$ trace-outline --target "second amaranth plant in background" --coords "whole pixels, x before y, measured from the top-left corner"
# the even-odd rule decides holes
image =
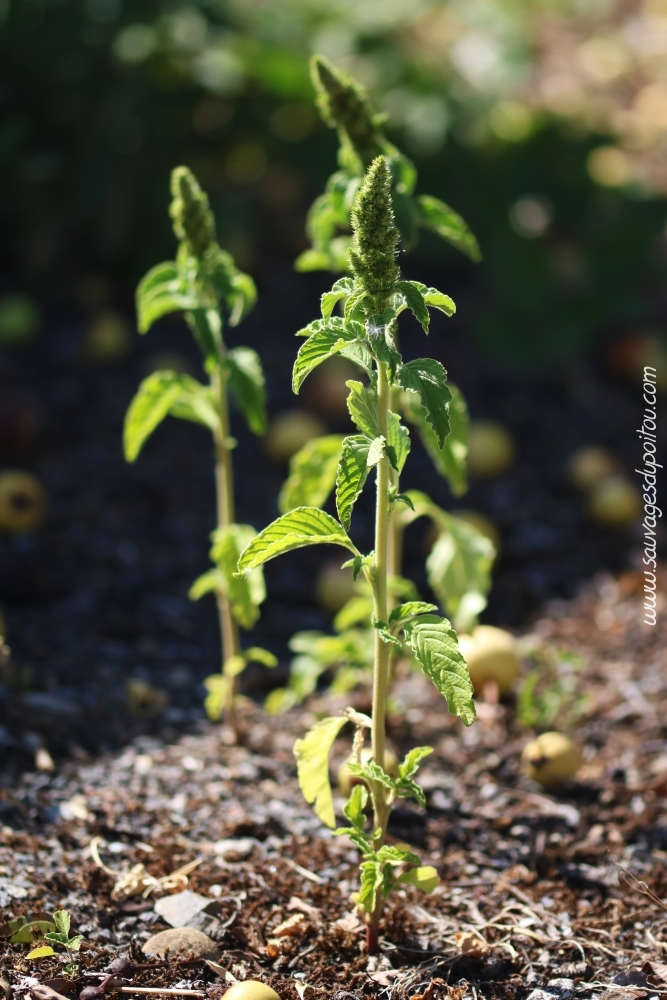
[[[222,671],[206,680],[208,714],[215,719],[225,712],[238,736],[234,704],[238,676],[251,659],[273,667],[277,662],[272,653],[255,647],[241,650],[238,627],[251,628],[259,618],[259,606],[266,596],[261,568],[242,580],[235,576],[237,557],[257,532],[249,525],[235,523],[232,449],[236,445],[230,434],[228,387],[243,413],[252,432],[262,435],[266,427],[264,378],[258,354],[247,346],[227,349],[222,335],[225,310],[229,315],[229,324],[234,327],[254,305],[256,292],[252,278],[237,269],[230,254],[219,246],[207,197],[187,167],[177,167],[172,174],[171,184],[173,199],[170,208],[175,233],[180,242],[176,260],[158,264],[145,275],[137,289],[138,332],[145,334],[160,317],[182,310],[201,353],[209,384],[203,384],[186,374],[167,370],[154,372],[142,382],[126,414],[124,436],[126,460],[135,461],[148,437],[168,415],[205,425],[212,433],[214,442],[218,525],[212,536],[211,558],[215,566],[196,580],[189,593],[194,600],[209,592],[216,593],[222,642]]]
[[[385,156],[378,156],[370,166],[357,193],[352,211],[353,245],[349,255],[353,279],[342,279],[322,300],[323,316],[299,333],[308,337],[297,354],[292,383],[297,393],[307,375],[324,360],[339,352],[358,365],[371,381],[368,387],[353,383],[351,412],[359,433],[345,438],[336,481],[336,503],[339,521],[318,507],[302,506],[282,515],[252,540],[239,559],[239,572],[243,577],[279,554],[312,544],[338,544],[353,553],[349,562],[356,576],[363,572],[372,589],[374,638],[372,717],[349,710],[342,716],[320,720],[295,746],[300,784],[305,797],[326,825],[336,826],[328,765],[329,750],[348,721],[356,727],[350,771],[363,782],[353,788],[344,811],[350,825],[339,831],[348,834],[362,852],[361,885],[354,898],[366,917],[368,952],[377,952],[379,924],[383,903],[395,885],[410,883],[431,892],[438,882],[437,872],[408,850],[385,843],[390,811],[397,798],[411,797],[424,804],[423,791],[413,778],[422,758],[433,751],[423,746],[410,751],[392,778],[385,766],[385,739],[388,673],[391,651],[407,642],[420,666],[446,699],[450,710],[469,726],[475,718],[472,683],[453,628],[431,603],[411,601],[389,608],[389,541],[391,512],[399,504],[411,505],[410,498],[395,491],[392,472],[400,473],[409,453],[410,437],[399,416],[390,409],[392,390],[414,393],[441,448],[450,430],[448,407],[451,399],[444,367],[429,357],[403,363],[394,338],[399,314],[410,308],[428,332],[430,307],[454,310],[449,296],[416,282],[402,281],[395,257],[399,235],[394,223],[390,170]],[[362,555],[348,534],[353,508],[372,468],[376,473],[375,551]],[[362,763],[365,730],[371,732],[372,758]],[[331,316],[335,302],[345,299],[344,317]],[[365,809],[369,803],[373,811],[369,829]]]

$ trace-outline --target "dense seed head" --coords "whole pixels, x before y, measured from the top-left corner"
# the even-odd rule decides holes
[[[394,291],[399,275],[399,269],[396,263],[396,250],[399,234],[394,223],[391,189],[392,177],[385,157],[380,156],[375,159],[365,175],[354,202],[351,217],[355,243],[350,251],[350,263],[353,274],[359,279],[367,293],[378,301],[378,305]]]
[[[171,190],[173,198],[170,209],[175,235],[182,240],[186,240],[193,255],[199,259],[215,242],[215,222],[209,207],[208,197],[201,188],[191,171],[186,167],[178,167],[173,170],[171,178]]]
[[[330,128],[337,128],[342,142],[350,144],[366,168],[380,152],[383,136],[379,126],[379,119],[373,113],[364,89],[319,54],[311,58],[311,75],[316,91],[318,108],[323,119]]]

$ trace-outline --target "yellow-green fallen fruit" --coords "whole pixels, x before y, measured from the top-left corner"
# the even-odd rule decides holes
[[[281,1000],[280,996],[268,985],[259,981],[249,980],[238,982],[231,986],[223,995],[222,1000]]]
[[[20,533],[33,531],[42,524],[46,510],[46,493],[39,479],[32,474],[22,471],[8,471],[0,474],[0,531],[11,533]]]
[[[476,696],[481,694],[487,681],[496,682],[501,697],[511,693],[518,679],[520,671],[520,661],[515,638],[509,632],[493,626],[481,625],[474,629],[472,635],[459,635],[459,649],[466,660]]]
[[[132,345],[132,333],[130,325],[124,317],[116,313],[108,311],[101,313],[95,317],[86,331],[85,340],[85,354],[91,360],[101,364],[112,363],[120,360],[128,354]]]
[[[329,562],[323,567],[318,576],[315,585],[315,595],[318,602],[321,606],[332,614],[337,613],[355,593],[355,585],[351,568],[342,568],[338,562]]]
[[[527,775],[546,788],[556,787],[574,776],[581,762],[580,752],[570,738],[560,732],[545,732],[527,744],[522,753],[522,768]]]
[[[322,422],[316,417],[304,411],[290,410],[279,415],[272,422],[264,441],[266,453],[273,459],[277,461],[286,461],[310,440],[324,435],[326,430]]]
[[[360,779],[353,775],[349,769],[349,765],[352,761],[352,757],[348,757],[340,766],[337,773],[337,783],[340,792],[347,798],[355,785],[360,783]],[[384,766],[386,773],[395,776],[398,772],[398,759],[395,753],[390,749],[386,748]],[[367,764],[372,757],[372,749],[367,747],[362,750],[361,757],[362,764]]]
[[[596,483],[589,494],[588,503],[589,513],[592,519],[601,525],[612,528],[621,528],[626,527],[632,523],[640,516],[642,507],[640,493],[634,484],[621,475],[614,475],[605,478]]]
[[[512,466],[515,458],[515,445],[512,437],[505,427],[496,422],[487,420],[480,420],[471,422],[468,433],[468,468],[471,474],[478,476],[491,478],[503,474]]]
[[[599,481],[611,475],[618,473],[620,467],[617,459],[611,452],[604,448],[596,446],[586,446],[579,449],[572,454],[568,463],[568,477],[574,486],[583,491],[587,491],[594,487]]]
[[[37,305],[29,296],[17,293],[4,297],[0,302],[0,344],[4,346],[18,346],[32,339],[37,334],[40,324],[40,315]]]
[[[481,534],[491,541],[498,553],[500,546],[500,534],[498,529],[494,523],[484,515],[474,510],[463,509],[459,509],[452,512],[456,518],[472,526]]]

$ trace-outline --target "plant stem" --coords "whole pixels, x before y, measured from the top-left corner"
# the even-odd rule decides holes
[[[376,502],[374,604],[375,619],[386,622],[388,617],[388,597],[387,592],[389,536],[389,501],[390,467],[389,461],[386,456],[378,462],[376,484],[377,497]],[[385,760],[385,729],[387,678],[390,654],[390,648],[376,629],[374,648],[373,694],[372,705],[372,751],[375,762],[384,768]],[[372,795],[374,814],[374,829],[379,831],[373,842],[374,851],[383,845],[389,812],[385,788],[381,783],[373,782]],[[387,436],[390,390],[386,363],[378,362],[378,427],[380,435]],[[382,904],[378,897],[375,909],[368,917],[367,930],[367,949],[370,954],[376,953],[378,946],[378,927]]]
[[[215,447],[215,467],[218,528],[224,528],[234,523],[235,517],[234,508],[233,467],[230,447],[229,412],[226,382],[221,368],[216,368],[211,376],[211,385],[219,419],[219,426],[214,433]],[[218,590],[217,599],[222,647],[222,669],[228,659],[241,653],[238,626],[233,615],[230,602],[222,592]],[[235,709],[235,700],[237,692],[237,677],[230,677],[227,684],[225,712],[237,740],[239,736],[238,726]]]

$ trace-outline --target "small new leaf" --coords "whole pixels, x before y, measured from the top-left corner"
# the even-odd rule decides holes
[[[392,627],[399,625],[419,615],[426,614],[437,611],[437,606],[421,601],[410,601],[402,604],[392,611],[389,618],[389,626]]]
[[[426,302],[422,290],[425,286],[413,281],[399,281],[396,287],[404,297],[409,308],[424,330],[427,335],[429,331],[429,325],[430,319]]]
[[[329,292],[324,293],[321,298],[321,309],[322,315],[326,320],[331,316],[334,308],[338,301],[351,295],[354,289],[354,280],[349,277],[343,277],[336,281]]]
[[[428,894],[432,892],[441,883],[436,869],[432,866],[421,866],[408,870],[397,877],[397,883],[413,885]]]
[[[361,874],[361,889],[357,896],[357,904],[368,913],[372,913],[376,909],[377,892],[382,887],[384,879],[382,867],[378,861],[374,860],[367,860],[362,862],[360,866]]]
[[[316,814],[324,824],[331,828],[335,828],[335,817],[332,793],[329,778],[329,756],[331,748],[341,730],[348,720],[343,716],[326,718],[316,723],[303,738],[295,741],[294,752],[297,762],[298,781],[306,802],[313,805]]]
[[[302,547],[315,544],[335,544],[344,547],[356,554],[356,548],[343,528],[333,517],[320,509],[312,507],[298,507],[277,519],[261,532],[241,554],[238,564],[238,574],[244,574],[283,553]]]
[[[366,462],[368,469],[372,468],[378,464],[384,456],[385,452],[385,446],[386,442],[384,436],[380,435],[370,442]]]
[[[414,748],[408,752],[398,768],[398,779],[401,780],[412,777],[417,771],[422,760],[433,752],[433,748],[426,746]]]

